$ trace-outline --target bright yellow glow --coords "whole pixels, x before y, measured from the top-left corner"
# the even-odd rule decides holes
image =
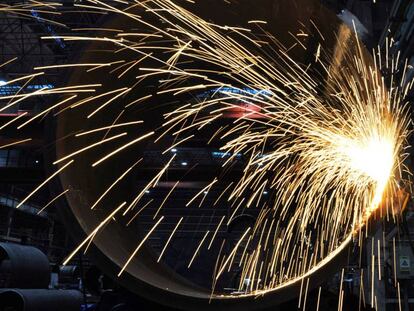
[[[315,59],[307,65],[296,62],[290,51],[307,47],[301,44],[288,49],[283,48],[277,37],[266,31],[266,44],[248,29],[213,24],[183,8],[173,0],[120,0],[115,7],[108,1],[92,1],[79,7],[116,14],[137,25],[141,32],[132,34],[129,29],[112,30],[105,37],[78,35],[42,37],[48,40],[103,42],[114,48],[107,63],[56,65],[36,68],[43,71],[21,78],[28,83],[36,76],[67,67],[75,67],[82,75],[81,84],[0,97],[5,104],[1,111],[34,97],[67,94],[72,96],[51,106],[18,127],[22,127],[58,108],[56,116],[93,105],[84,118],[92,123],[73,122],[76,137],[135,124],[142,121],[129,119],[136,115],[138,105],[150,99],[161,108],[150,112],[163,113],[164,121],[161,126],[148,117],[149,132],[130,135],[127,127],[123,133],[93,141],[94,134],[78,140],[79,146],[71,153],[55,160],[56,165],[65,160],[72,160],[44,182],[22,201],[21,205],[77,157],[83,162],[82,154],[109,142],[115,143],[105,156],[96,151],[90,174],[96,178],[115,168],[110,160],[125,161],[136,156],[131,147],[146,140],[161,144],[164,155],[195,139],[217,144],[226,159],[222,170],[188,201],[185,207],[211,208],[206,197],[218,194],[213,206],[223,203],[229,207],[213,234],[207,231],[195,249],[188,267],[196,264],[202,247],[210,249],[217,234],[246,208],[259,208],[260,212],[253,226],[249,227],[235,245],[222,242],[217,260],[211,297],[216,298],[215,283],[226,271],[236,268],[241,272],[238,288],[240,295],[259,295],[294,284],[307,284],[311,275],[345,250],[376,210],[393,208],[399,182],[409,170],[402,164],[407,156],[403,154],[411,122],[404,99],[412,86],[394,85],[386,86],[380,74],[384,65],[395,70],[398,60],[391,60],[386,51],[385,64],[379,49],[370,58],[347,26],[335,27],[336,43],[333,49],[322,40],[318,44]],[[174,156],[144,186],[133,193],[132,199],[109,211],[65,262],[84,246],[88,246],[108,223],[125,217],[127,227],[152,201],[143,202],[149,189],[154,188],[175,164]],[[164,204],[178,187],[178,179],[156,210],[153,220],[161,216],[123,264],[118,276],[128,271],[141,247],[161,223]],[[93,208],[109,196],[119,183],[142,160],[138,160],[103,190],[91,209],[99,218],[102,210]],[[30,9],[43,5],[36,3],[0,8],[11,13],[30,14]],[[242,175],[221,190],[227,181],[224,176],[232,173],[233,163],[241,166]],[[158,259],[162,257],[178,227],[186,218],[181,217],[168,238]],[[316,74],[323,66],[327,78],[322,87]],[[147,78],[159,80],[156,92],[147,85]],[[175,98],[178,105],[163,102],[165,94]],[[299,39],[309,36],[304,29],[296,35]],[[203,136],[211,130],[200,132],[204,127],[211,127],[212,137]],[[266,24],[266,20],[251,20],[248,24]],[[42,10],[52,10],[58,5],[49,3]],[[117,82],[107,77],[116,73]],[[209,245],[204,244],[208,236],[212,236]],[[133,213],[139,202],[143,206]],[[122,137],[122,145],[114,138]],[[138,92],[129,92],[142,85]],[[101,70],[102,74],[87,75]],[[130,116],[121,124],[125,114]],[[226,294],[220,297],[230,298],[234,297]],[[224,251],[232,246],[230,254]],[[105,117],[100,120],[97,112]],[[190,169],[197,169],[197,162]],[[129,151],[132,155],[120,155]]]
[[[378,184],[382,184],[388,180],[394,161],[393,153],[394,155],[394,145],[393,141],[389,140],[385,137],[380,137],[376,135],[371,137],[364,141],[347,140],[345,145],[342,147],[342,151],[349,159],[349,164],[351,168],[368,176],[375,180]]]
[[[338,151],[344,155],[345,164],[355,176],[358,179],[368,178],[375,183],[375,189],[370,206],[365,213],[366,215],[375,210],[381,202],[384,191],[390,178],[395,161],[394,152],[395,138],[391,137],[385,133],[383,134],[375,133],[366,138],[359,140],[346,138],[340,140],[340,144],[338,147]]]

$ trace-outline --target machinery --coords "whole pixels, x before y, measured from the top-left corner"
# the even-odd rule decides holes
[[[149,75],[143,84],[107,103],[104,96],[97,101],[105,106],[93,119],[88,116],[97,106],[79,91],[79,100],[86,100],[76,108],[61,106],[19,131],[10,126],[0,133],[4,146],[22,141],[30,134],[34,139],[0,151],[0,203],[5,223],[0,225],[0,251],[0,309],[11,310],[64,310],[131,311],[144,308],[150,310],[286,310],[318,306],[318,310],[367,310],[375,307],[378,311],[409,310],[414,275],[413,236],[411,231],[413,215],[406,189],[400,188],[392,214],[384,216],[382,206],[367,222],[364,236],[355,235],[340,246],[326,263],[303,273],[304,277],[292,278],[265,292],[266,281],[257,276],[247,277],[242,264],[245,254],[242,249],[252,252],[260,243],[259,239],[242,240],[243,234],[263,216],[262,204],[248,206],[219,199],[229,186],[241,179],[249,156],[240,152],[229,156],[212,137],[226,136],[219,130],[240,121],[243,117],[262,122],[263,107],[240,100],[216,119],[214,128],[203,128],[199,134],[172,148],[176,141],[170,137],[133,144],[95,168],[96,159],[112,152],[114,147],[106,143],[76,155],[68,170],[62,168],[69,162],[53,163],[78,149],[102,142],[112,135],[120,135],[119,146],[129,141],[118,127],[86,135],[78,135],[110,124],[143,121],[127,134],[138,135],[161,128],[167,114],[186,103],[199,103],[221,95],[219,90],[194,89],[191,93],[163,93],[157,87],[165,82],[156,75]],[[249,52],[273,55],[275,46],[299,63],[316,82],[316,93],[329,95],[333,82],[326,72],[339,72],[347,65],[347,57],[362,53],[371,66],[371,48],[398,54],[396,50],[386,48],[391,32],[395,48],[401,48],[401,59],[408,57],[405,72],[395,64],[396,79],[409,82],[414,74],[413,41],[414,1],[379,0],[375,1],[307,0],[176,0],[180,5],[204,19],[222,27],[237,26],[240,40]],[[121,90],[158,63],[148,55],[137,62],[137,55],[104,39],[135,40],[138,33],[160,48],[159,55],[176,41],[157,41],[157,36],[146,38],[138,23],[122,15],[82,8],[86,0],[64,0],[60,8],[64,14],[51,17],[53,21],[68,24],[67,28],[44,21],[46,14],[31,10],[23,20],[18,15],[14,24],[5,19],[0,25],[0,45],[3,63],[14,57],[12,43],[21,43],[21,63],[0,67],[0,96],[17,94],[19,87],[7,85],[7,81],[32,73],[34,67],[45,67],[46,74],[29,81],[21,92],[77,85],[100,85],[102,92]],[[65,98],[55,95],[34,97],[0,114],[0,130],[17,116],[23,124],[44,108]],[[131,202],[143,188],[142,200],[133,207],[133,218],[115,214],[105,222],[109,214],[123,202]],[[111,66],[74,66],[46,69],[52,65],[116,63],[120,58],[120,71],[112,70]],[[255,95],[267,92],[246,87],[241,80],[239,88],[226,87],[222,93],[244,92]],[[19,205],[30,192],[59,169],[59,173],[23,205]],[[279,199],[268,185],[260,194],[269,206]],[[62,40],[58,34],[96,36],[102,40]],[[216,280],[217,267],[230,258],[233,264]],[[170,161],[172,155],[173,160],[154,187],[145,188]],[[124,103],[149,95],[153,97],[125,109]],[[315,238],[310,236],[302,241],[312,253],[315,249]],[[64,259],[82,242],[84,246],[64,265]],[[173,32],[177,30],[164,22],[159,24],[159,31]],[[199,193],[200,206],[188,207],[187,203]],[[260,42],[272,41],[271,45],[256,45],[249,39],[250,34]],[[378,73],[387,84],[391,68]],[[131,7],[128,11],[140,15],[146,14],[141,8]],[[199,63],[201,70],[212,71],[217,67]],[[353,29],[365,44],[360,51]],[[217,176],[218,180],[212,190],[205,185]],[[316,61],[320,56],[326,60],[326,69]],[[265,156],[273,151],[269,146],[260,151]],[[29,32],[37,32],[44,40],[30,36]],[[292,257],[296,249],[288,248],[285,252]],[[122,6],[124,1],[111,1],[111,5]],[[295,215],[292,207],[284,217]],[[231,156],[233,165],[224,166]],[[32,247],[9,242],[37,245]],[[244,37],[246,29],[253,29]],[[108,195],[100,197],[109,188]],[[161,215],[164,220],[157,226]],[[31,224],[36,230],[27,229]]]
[[[232,282],[239,282],[237,270],[229,272],[227,279],[218,285],[222,294],[211,299],[211,276],[219,245],[209,253],[203,253],[199,269],[191,270],[174,262],[174,254],[169,252],[165,263],[157,263],[160,247],[167,239],[168,228],[172,228],[172,223],[167,224],[158,236],[149,240],[140,250],[121,277],[116,276],[140,240],[151,228],[154,209],[146,208],[133,224],[126,226],[120,221],[108,223],[89,247],[88,253],[103,271],[131,291],[147,299],[167,304],[180,309],[255,310],[276,305],[300,295],[303,281],[297,281],[274,289],[262,297],[233,295]],[[162,164],[165,157],[162,153],[163,143],[152,145],[148,144],[130,149],[122,155],[122,163],[116,160],[109,161],[108,166],[111,170],[91,170],[89,155],[84,155],[81,161],[75,163],[76,168],[60,173],[59,182],[54,184],[53,194],[57,195],[69,187],[76,195],[66,196],[66,208],[60,210],[70,232],[80,241],[94,230],[105,211],[105,204],[130,198],[136,186],[145,184]],[[199,2],[190,5],[192,11],[218,24],[243,24],[252,19],[268,20],[268,27],[286,48],[297,44],[295,34],[308,30],[302,44],[306,45],[306,49],[293,50],[292,54],[297,62],[308,63],[317,52],[320,36],[324,37],[326,48],[333,53],[338,44],[345,45],[350,53],[356,49],[354,38],[344,39],[344,32],[351,31],[337,17],[316,1],[264,1],[230,1],[224,5],[219,1]],[[161,181],[156,189],[149,190],[147,196],[159,203],[168,193],[167,188],[180,180],[180,185],[174,198],[174,206],[166,206],[167,215],[176,220],[189,214],[183,207],[189,191],[195,193],[220,167],[222,161],[214,159],[215,146],[207,145],[207,141],[197,140],[180,147],[175,165],[168,171],[168,180]],[[108,201],[104,201],[100,209],[91,211],[89,206],[110,181],[116,179],[115,174],[124,170],[142,156],[145,166],[120,183]],[[79,130],[78,120],[83,119],[83,109],[78,109],[60,115],[50,123],[57,135],[51,135],[51,141]],[[203,217],[212,219],[206,226],[213,231],[221,216],[227,213],[225,205],[216,209],[210,209],[204,214],[193,212],[181,230],[200,235]],[[311,274],[308,285],[310,290],[316,287],[347,261],[347,247],[330,262]],[[121,117],[126,122],[139,118],[154,128],[161,124],[164,107],[152,109],[150,104],[146,104],[145,108],[140,107],[135,111]],[[106,80],[97,73],[86,76],[76,69],[70,75],[72,84],[86,84],[98,81],[121,87],[123,79],[132,79],[128,74],[116,81]],[[95,53],[82,53],[79,57],[80,63],[104,62],[111,58],[107,54],[95,52],[110,47],[100,43],[93,43],[85,48]],[[189,260],[188,248],[195,247],[194,241],[181,234],[176,240],[174,252]],[[96,128],[105,120],[108,124],[110,119],[122,113],[121,108],[113,107],[110,112],[104,115],[97,121],[89,120],[82,125],[84,130]],[[82,137],[75,140],[57,140],[55,154],[50,155],[50,160],[68,153]],[[241,223],[239,229],[219,232],[220,236],[237,242],[246,226]],[[131,21],[119,18],[104,20],[102,28],[113,29]],[[242,109],[225,115],[220,122],[224,125],[244,113]],[[319,77],[321,92],[329,87],[329,79],[325,76]],[[332,67],[341,65],[341,57],[331,55]],[[236,166],[230,175],[237,179],[241,170]],[[255,219],[259,211],[251,210],[245,216]],[[187,174],[187,167],[197,163],[197,168]],[[315,78],[322,73],[315,69]],[[210,10],[217,5],[221,10]],[[127,57],[129,51],[122,51]],[[191,159],[192,154],[198,157]],[[105,147],[100,152],[104,153]]]
[[[49,289],[50,275],[49,259],[38,249],[31,246],[26,246],[10,243],[0,243],[0,310],[30,311],[43,310],[56,310],[56,305],[59,305],[59,310],[79,310],[83,299],[81,292],[77,290],[69,290]]]

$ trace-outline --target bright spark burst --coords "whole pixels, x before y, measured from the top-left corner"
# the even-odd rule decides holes
[[[222,218],[214,232],[206,231],[187,267],[196,264],[198,251],[203,247],[210,248],[220,227],[230,223],[242,209],[255,207],[261,210],[254,226],[247,228],[230,253],[220,258],[215,280],[237,263],[242,267],[239,289],[246,295],[258,295],[304,280],[333,258],[349,244],[380,206],[385,206],[384,213],[389,215],[406,168],[403,163],[410,123],[404,99],[414,83],[387,86],[380,73],[383,68],[390,68],[392,75],[396,75],[399,60],[381,58],[379,50],[371,57],[365,53],[351,30],[342,25],[338,32],[338,45],[330,52],[324,48],[325,40],[321,33],[314,61],[307,67],[291,58],[290,52],[265,30],[266,21],[252,20],[247,25],[258,27],[266,34],[265,40],[247,28],[214,25],[169,0],[119,1],[114,5],[106,1],[86,0],[77,8],[111,13],[136,24],[137,32],[126,29],[102,29],[106,35],[81,35],[87,29],[78,29],[79,35],[61,36],[60,40],[98,42],[112,47],[108,63],[93,62],[37,67],[40,76],[48,71],[74,67],[86,77],[101,69],[105,77],[101,80],[53,89],[42,89],[29,94],[18,94],[1,98],[8,108],[35,96],[60,95],[65,98],[38,114],[42,116],[57,108],[56,116],[90,106],[84,120],[95,119],[102,114],[110,114],[114,104],[125,109],[109,123],[85,130],[81,121],[74,136],[79,138],[104,131],[123,131],[118,134],[78,147],[54,162],[81,161],[79,156],[108,142],[114,145],[110,153],[96,157],[92,166],[97,169],[143,140],[161,141],[165,138],[170,139],[170,145],[163,151],[163,155],[196,137],[206,128],[213,129],[210,141],[218,142],[227,158],[223,166],[223,172],[237,162],[237,155],[242,153],[246,157],[241,178],[229,184],[216,199],[231,202],[229,216]],[[164,113],[164,122],[160,128],[130,136],[131,125],[142,124],[141,120],[121,121],[123,112],[166,95],[174,97],[189,95],[199,99],[187,100]],[[137,212],[133,211],[150,189],[156,187],[175,160],[175,154],[146,186],[138,191],[131,202],[122,203],[92,231],[76,251],[92,240],[115,215],[129,218],[131,223],[152,202],[148,202]],[[178,180],[154,215],[155,224],[121,268],[119,274],[128,271],[129,265],[145,242],[163,221],[162,207],[178,184]],[[203,187],[186,205],[202,207],[206,197],[219,185],[221,176],[217,176]],[[158,90],[152,94],[134,93],[138,85],[144,85],[148,79],[157,79]],[[93,210],[119,181],[138,165],[138,161],[106,188],[92,206]],[[311,73],[312,66],[320,66],[328,81],[321,92],[320,84]],[[0,6],[2,10],[27,16],[28,6],[7,7]],[[105,83],[107,76],[114,76],[123,84],[121,88]],[[305,29],[296,36],[298,48],[304,47],[300,39],[309,37]],[[56,15],[60,5],[45,4],[44,9]],[[160,255],[160,260],[182,220],[174,228]],[[242,106],[242,116],[227,117]],[[220,125],[217,121],[230,118],[227,126]],[[242,254],[240,264],[234,259],[238,253]],[[68,162],[50,177],[66,169]],[[329,52],[333,53],[333,60],[327,61]],[[246,290],[244,279],[251,279]],[[114,143],[126,137],[128,142]],[[207,94],[201,99],[196,95]],[[37,2],[35,8],[43,7]]]

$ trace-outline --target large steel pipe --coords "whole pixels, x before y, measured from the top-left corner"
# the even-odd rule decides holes
[[[49,261],[46,255],[41,251],[35,247],[15,244],[11,243],[0,243],[0,277],[1,287],[28,288],[46,288],[49,286],[50,278],[50,272]]]
[[[136,232],[126,229],[116,222],[111,222],[95,238],[88,252],[104,272],[135,293],[159,303],[188,310],[257,310],[273,306],[299,295],[302,279],[293,280],[258,298],[252,295],[238,296],[224,295],[211,298],[209,289],[196,286],[176,273],[171,268],[156,262],[156,253],[149,247],[144,246],[131,262],[121,277],[116,276],[140,240]],[[346,47],[349,53],[355,53],[355,40],[349,36],[350,30],[334,14],[323,7],[317,1],[301,0],[256,0],[230,1],[212,0],[197,2],[188,6],[190,10],[203,17],[219,24],[235,25],[244,24],[250,20],[264,20],[268,22],[267,27],[280,42],[287,46],[293,45],[295,41],[291,34],[297,34],[305,26],[313,32],[306,34],[311,38],[322,33],[324,38],[324,48],[332,53],[331,69],[335,70],[342,66],[342,57],[336,48],[340,45]],[[114,180],[113,172],[124,164],[114,159],[110,164],[111,169],[104,174],[91,169],[89,155],[85,154],[68,170],[62,172],[58,182],[53,185],[54,193],[58,194],[64,189],[72,189],[77,194],[66,197],[66,208],[59,208],[70,232],[80,241],[88,235],[99,223],[98,211],[90,211],[90,204],[104,188],[102,180]],[[347,257],[347,245],[343,245],[329,262],[309,272],[309,289],[314,288],[339,269]],[[79,122],[86,119],[81,111],[74,109],[66,113],[60,114],[52,121],[56,135],[51,138],[61,137],[79,130]],[[306,63],[309,58],[314,56],[318,48],[316,43],[309,39],[307,50],[295,51],[292,56],[298,63]],[[72,83],[121,83],[116,81],[107,81],[100,74],[95,75],[96,80],[84,77],[80,72],[75,70],[71,77]],[[136,26],[129,19],[118,16],[104,23],[104,27],[115,29],[119,26],[132,29]],[[69,153],[75,142],[59,139],[56,144],[56,158]],[[113,201],[131,196],[131,189],[126,186],[110,196]],[[79,56],[80,63],[100,62],[99,57],[92,52]],[[122,153],[123,162],[136,161],[139,151]],[[326,77],[321,77],[322,91],[331,83]],[[94,127],[93,121],[81,125],[84,130]],[[152,117],[151,122],[156,123],[156,114],[153,109],[147,117]],[[86,48],[93,51],[98,47],[98,43],[92,43]],[[116,109],[111,116],[115,116],[120,112]],[[344,244],[350,243],[352,239],[347,239]]]

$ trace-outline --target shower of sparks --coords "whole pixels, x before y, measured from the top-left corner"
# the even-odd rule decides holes
[[[205,128],[215,129],[212,139],[221,145],[221,151],[227,158],[222,171],[236,163],[238,153],[247,158],[241,179],[229,184],[217,199],[231,202],[230,217],[222,218],[214,232],[206,231],[189,263],[189,269],[202,247],[209,250],[220,226],[229,224],[240,208],[262,208],[256,223],[247,229],[227,256],[219,260],[215,281],[235,264],[242,267],[242,280],[251,279],[247,290],[241,280],[239,290],[246,295],[258,295],[302,281],[305,306],[309,277],[343,250],[355,237],[378,209],[385,215],[395,217],[398,203],[395,199],[401,179],[408,170],[404,165],[410,123],[405,98],[414,83],[406,80],[407,62],[402,70],[401,84],[387,86],[380,73],[383,68],[388,68],[392,76],[397,75],[397,65],[401,62],[386,55],[386,60],[381,58],[379,49],[370,56],[364,52],[353,31],[342,25],[338,31],[338,43],[333,52],[334,60],[328,63],[322,33],[313,64],[323,68],[328,82],[323,86],[309,73],[309,67],[295,62],[286,49],[267,33],[267,43],[246,28],[215,25],[197,16],[169,0],[123,1],[86,0],[74,5],[81,10],[108,12],[136,23],[136,32],[126,29],[104,29],[95,36],[83,35],[91,29],[77,29],[78,35],[59,36],[61,40],[72,41],[100,42],[113,47],[112,59],[106,63],[84,63],[37,67],[35,75],[45,75],[48,71],[74,67],[86,76],[100,70],[105,76],[114,74],[124,84],[121,88],[99,81],[0,97],[5,110],[33,97],[61,95],[60,100],[24,123],[21,127],[59,108],[58,114],[90,105],[84,120],[93,120],[101,114],[110,115],[112,105],[122,105],[125,111],[164,94],[174,97],[186,95],[207,94],[202,98],[188,100],[164,113],[164,124],[150,132],[140,131],[138,125],[130,136],[132,125],[147,124],[148,120],[123,123],[114,122],[85,130],[81,119],[75,137],[90,136],[105,130],[122,129],[121,133],[83,145],[54,161],[60,168],[21,202],[19,207],[38,190],[75,160],[80,161],[80,155],[107,143],[114,146],[111,152],[96,157],[91,167],[104,166],[107,160],[127,152],[127,148],[148,140],[155,142],[167,137],[174,141],[163,152],[168,152],[197,136]],[[129,224],[141,211],[133,211],[149,189],[156,187],[174,159],[174,155],[150,182],[134,196],[133,201],[122,203],[100,223],[68,258],[66,262],[97,235],[110,220],[119,221],[112,216],[129,217]],[[0,10],[26,17],[32,8],[46,15],[59,15],[59,3],[34,3],[14,7],[0,5]],[[157,211],[161,216],[120,269],[119,276],[126,271],[144,243],[163,220],[162,207],[177,185],[177,181]],[[186,205],[201,208],[205,199],[219,183],[221,175],[207,183]],[[121,179],[139,164],[139,160],[107,187],[91,207],[95,209]],[[149,79],[158,79],[157,93],[133,92]],[[242,106],[244,115],[236,117],[225,127],[217,122]],[[180,218],[159,256],[160,260],[181,222]],[[266,27],[266,21],[250,20],[248,27]],[[18,116],[1,128],[17,123],[22,116]],[[243,254],[241,263],[234,261],[238,251]],[[298,42],[308,33],[297,34]],[[135,79],[121,79],[134,73]],[[273,45],[271,52],[259,53]],[[204,243],[208,235],[212,236],[210,243]],[[58,38],[54,36],[42,38],[48,40]],[[59,163],[71,160],[62,167]],[[44,18],[46,22],[60,23]],[[26,77],[27,82],[35,76]],[[130,57],[124,58],[127,50]]]

